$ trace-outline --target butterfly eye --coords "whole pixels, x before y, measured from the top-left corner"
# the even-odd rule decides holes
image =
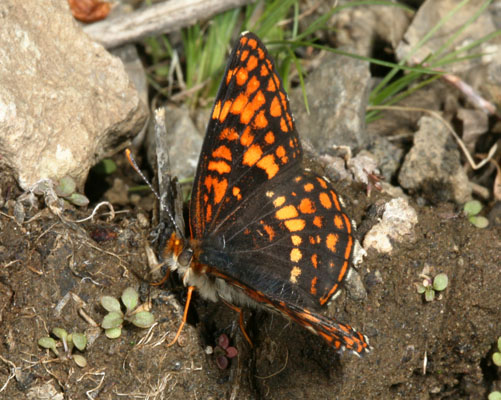
[[[184,267],[189,266],[192,260],[193,254],[193,250],[190,248],[185,248],[180,254],[178,258],[178,263],[182,266]]]

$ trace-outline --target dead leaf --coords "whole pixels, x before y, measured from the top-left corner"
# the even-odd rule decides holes
[[[110,3],[97,0],[68,0],[69,5],[73,15],[77,20],[87,23],[98,21],[106,18],[110,11],[111,7]]]

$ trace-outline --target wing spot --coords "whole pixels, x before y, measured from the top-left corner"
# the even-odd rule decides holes
[[[268,191],[265,193],[266,197],[271,198],[276,194],[272,191]]]
[[[301,270],[299,267],[295,266],[294,266],[291,271],[289,281],[290,279],[290,282],[295,284],[297,283],[297,279],[301,274]]]
[[[332,190],[330,190],[330,193],[336,209],[339,211],[341,211],[341,208],[338,197],[334,191]]]
[[[239,187],[235,186],[232,189],[232,193],[234,197],[236,197],[239,202],[242,198],[241,191]]]
[[[267,127],[268,125],[268,121],[265,116],[264,110],[261,110],[256,117],[254,121],[253,126],[259,129],[262,129]]]
[[[270,114],[274,117],[279,117],[282,113],[282,111],[279,100],[278,99],[276,96],[274,96],[270,107]]]
[[[237,115],[241,113],[244,109],[248,103],[248,97],[245,95],[241,93],[233,102],[233,103],[231,107],[231,113]]]
[[[281,118],[280,121],[280,127],[283,132],[287,132],[289,131],[288,127],[284,118]],[[291,147],[293,147],[292,145]]]
[[[262,48],[258,48],[257,50],[258,52],[258,56],[260,60],[264,59],[265,55],[264,52]]]
[[[230,149],[224,145],[222,145],[220,146],[212,152],[212,157],[215,158],[222,158],[226,160],[231,161],[232,159],[232,155]]]
[[[302,242],[302,240],[300,236],[296,235],[291,235],[291,240],[294,246],[299,246]]]
[[[231,172],[231,167],[224,161],[210,161],[207,168],[208,170],[215,171],[220,175]]]
[[[282,159],[283,158],[286,156],[286,151],[284,147],[280,145],[281,146],[278,146],[275,152],[275,153],[277,156],[277,157]]]
[[[252,55],[251,55],[248,60],[247,65],[246,63],[246,68],[249,72],[256,68],[258,64],[258,60],[256,56]]]
[[[257,162],[257,166],[265,171],[268,176],[268,179],[272,179],[278,172],[279,171],[279,167],[276,163],[275,161],[275,157],[271,154],[269,154],[262,158]]]
[[[326,184],[325,180],[321,179],[320,177],[316,177],[317,180],[323,189],[327,189],[327,182]]]
[[[228,183],[227,179],[221,179],[221,181],[216,178],[209,176],[207,176],[204,181],[204,183],[206,187],[208,192],[210,193],[212,188],[214,191],[214,203],[217,204],[222,200],[226,191]]]
[[[283,220],[288,219],[295,218],[299,215],[297,209],[292,205],[288,205],[276,211],[275,215],[277,219]]]
[[[316,270],[318,267],[318,265],[317,254],[313,254],[311,257],[311,260],[312,264]]]
[[[296,263],[300,261],[302,259],[302,255],[301,251],[297,248],[293,248],[290,253],[290,259],[291,261]]]
[[[275,137],[272,131],[268,131],[265,136],[265,139],[266,143],[271,145],[272,144],[275,142]]]
[[[248,166],[252,166],[258,162],[261,158],[263,152],[260,146],[256,144],[254,144],[245,151],[244,154],[242,163]]]
[[[335,227],[339,230],[343,230],[344,228],[343,220],[342,219],[339,215],[335,215],[334,218],[334,222],[333,220]]]
[[[339,238],[339,237],[337,234],[331,233],[327,235],[326,240],[326,245],[329,250],[334,253],[336,253],[337,249],[336,248]]]
[[[323,224],[322,219],[323,218],[319,216],[315,216],[313,220],[313,223],[316,227],[321,228],[322,228]]]
[[[206,207],[206,212],[205,216],[206,218],[206,222],[210,222],[212,218],[212,205],[210,204],[209,203]]]
[[[292,219],[284,222],[284,224],[289,231],[292,232],[302,231],[305,227],[305,220],[303,219]]]
[[[253,143],[254,139],[254,135],[251,134],[251,130],[250,127],[247,127],[242,134],[242,135],[240,138],[240,144],[245,147],[248,147]],[[254,145],[257,146],[259,145]],[[260,154],[259,157],[261,156]]]
[[[261,65],[260,75],[263,77],[267,76],[269,73],[269,71],[265,64]],[[269,87],[270,87],[268,83],[268,89],[266,90],[270,90]]]
[[[233,141],[238,139],[240,137],[234,128],[226,128],[222,130],[220,135],[219,136],[220,140],[224,140]]]
[[[285,203],[286,199],[285,196],[279,196],[281,197],[277,197],[274,201],[273,199],[273,204],[276,208],[281,206]]]
[[[225,120],[229,112],[232,105],[232,103],[230,100],[226,100],[222,108],[221,112],[219,115],[219,121],[222,122]]]
[[[220,100],[215,103],[212,115],[212,119],[216,119],[218,118],[221,111],[221,102]]]
[[[300,203],[299,208],[300,212],[304,214],[311,214],[315,212],[316,210],[315,206],[311,200],[307,198],[303,198]]]
[[[317,277],[314,277],[311,282],[310,292],[312,295],[316,295],[317,294],[317,290],[316,286],[317,282]]]
[[[249,95],[253,93],[259,88],[260,84],[259,80],[255,77],[257,76],[253,76],[248,82],[246,89],[246,94]]]
[[[319,195],[319,199],[321,204],[325,209],[329,209],[332,207],[332,203],[329,197],[326,192],[321,192]]]
[[[241,86],[245,85],[248,80],[248,71],[243,68],[239,68],[237,73],[236,74],[236,81],[239,86]]]
[[[251,49],[256,49],[257,45],[257,41],[254,39],[249,39],[248,42],[249,47],[253,48]]]
[[[240,61],[242,62],[246,60],[249,54],[249,50],[244,50],[241,54]]]
[[[266,232],[268,235],[269,241],[272,242],[275,236],[275,232],[271,226],[263,224],[263,227]]]
[[[303,186],[303,187],[305,191],[306,192],[310,192],[314,189],[314,185],[312,183],[308,183]]]

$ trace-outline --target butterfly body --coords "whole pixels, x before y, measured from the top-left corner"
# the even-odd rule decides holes
[[[341,202],[328,180],[304,168],[302,164],[302,149],[283,85],[263,44],[253,33],[245,33],[240,38],[230,58],[212,112],[201,153],[193,187],[189,219],[190,237],[186,238],[178,230],[171,235],[162,253],[171,270],[178,272],[186,286],[195,287],[203,298],[213,301],[221,300],[239,307],[263,307],[280,313],[320,336],[337,349],[347,348],[358,354],[368,351],[369,347],[366,337],[347,326],[319,314],[338,290],[349,269],[354,243],[351,221],[342,209]]]

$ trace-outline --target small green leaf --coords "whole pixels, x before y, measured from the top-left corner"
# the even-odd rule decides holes
[[[142,311],[135,314],[131,317],[131,322],[136,326],[142,328],[149,328],[154,322],[154,317],[151,313],[146,311]]]
[[[434,290],[430,288],[425,291],[425,300],[428,302],[430,302],[434,300],[435,296],[435,292]]]
[[[469,216],[468,219],[474,226],[481,229],[486,228],[489,224],[489,223],[488,219],[482,216]]]
[[[58,327],[54,328],[53,327],[52,333],[58,338],[62,340],[66,340],[68,335],[67,331],[61,328],[56,328]]]
[[[122,294],[121,299],[123,303],[129,312],[133,310],[137,307],[139,299],[139,296],[136,290],[131,287],[127,287]]]
[[[111,312],[105,316],[103,320],[101,325],[103,329],[117,328],[121,326],[123,322],[123,316],[121,313],[115,312]]]
[[[109,175],[116,171],[117,167],[114,161],[110,159],[103,159],[97,164],[93,167],[93,172],[96,172],[97,174],[104,175]]]
[[[84,333],[73,333],[73,342],[78,350],[83,351],[85,348],[87,343],[87,339]]]
[[[437,291],[443,291],[448,285],[448,278],[446,274],[445,273],[441,273],[437,275],[436,275],[433,281],[433,289]]]
[[[105,330],[105,335],[110,339],[115,339],[121,336],[121,329],[119,326],[118,328],[114,328],[108,329]]]
[[[74,361],[78,366],[82,368],[86,366],[87,366],[87,362],[85,358],[82,355],[78,354],[74,354],[72,357]]]
[[[73,204],[77,206],[84,206],[88,205],[90,201],[89,200],[87,197],[81,194],[77,193],[73,193],[68,197],[66,199]]]
[[[499,337],[497,343],[498,350],[501,352],[501,337]]]
[[[496,352],[492,354],[492,359],[495,365],[498,365],[496,366],[501,367],[501,353],[497,352]]]
[[[111,296],[102,296],[100,300],[100,302],[104,309],[109,312],[121,312],[121,309],[119,301],[115,298]]]
[[[38,345],[44,348],[52,350],[57,356],[59,354],[56,348],[56,342],[53,338],[47,337],[43,337],[38,340]]]
[[[76,189],[76,184],[74,180],[70,177],[67,176],[60,179],[57,186],[55,187],[55,191],[58,196],[61,197],[67,197],[74,193]]]
[[[418,284],[417,287],[417,291],[420,295],[421,294],[425,293],[426,289],[424,285],[420,284]]]
[[[501,400],[501,392],[497,391],[493,391],[495,392],[491,392],[488,396],[488,400]]]
[[[71,354],[71,352],[73,349],[74,345],[73,338],[73,334],[69,334],[66,339],[66,343],[67,349]],[[63,345],[65,342],[65,340],[63,340]]]
[[[464,208],[464,212],[469,216],[477,215],[482,209],[483,207],[481,203],[477,200],[472,200],[465,203]]]

